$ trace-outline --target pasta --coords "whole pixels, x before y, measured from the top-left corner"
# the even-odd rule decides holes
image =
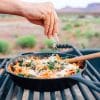
[[[52,55],[48,57],[43,57],[43,58],[36,56],[38,57],[34,56],[30,57],[21,59],[22,60],[19,60],[15,63],[13,65],[9,65],[8,68],[9,71],[14,74],[22,77],[36,78],[45,79],[56,78],[63,77],[67,77],[71,75],[75,74],[81,71],[80,66],[76,63],[69,63],[68,64],[67,59],[68,58],[64,59],[57,54],[56,55]]]

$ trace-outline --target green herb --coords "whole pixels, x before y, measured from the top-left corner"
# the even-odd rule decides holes
[[[34,68],[35,68],[36,65],[35,65],[33,61],[31,61],[31,67]]]
[[[77,73],[80,72],[80,69],[77,69],[76,73],[77,71]]]
[[[31,67],[32,63],[32,59],[30,62],[26,64],[26,67]]]
[[[31,78],[36,77],[35,75],[29,74],[27,77]]]
[[[48,62],[48,66],[50,70],[53,70],[54,68],[55,63],[53,62]]]
[[[23,60],[19,61],[19,66],[22,66],[23,64]]]
[[[24,77],[24,74],[19,73],[18,76]]]
[[[57,63],[57,60],[55,60],[54,63]]]

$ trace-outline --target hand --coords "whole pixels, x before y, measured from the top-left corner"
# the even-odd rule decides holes
[[[52,3],[24,3],[23,6],[22,11],[22,15],[25,17],[31,22],[35,24],[43,26],[45,31],[45,35],[48,36],[49,39],[51,37],[57,34],[55,33],[58,33],[58,18],[53,5]]]

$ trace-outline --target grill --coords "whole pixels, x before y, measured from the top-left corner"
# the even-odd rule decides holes
[[[10,60],[10,58],[2,59],[4,58],[0,59],[0,67],[1,71],[3,69],[2,73],[0,75],[0,100],[17,100],[15,99],[20,100],[100,100],[100,93],[97,92],[83,84],[79,82],[77,82],[77,84],[67,89],[66,89],[59,91],[47,92],[43,91],[45,92],[40,92],[29,90],[27,90],[16,85],[14,83],[10,78],[10,77],[5,71],[5,67],[6,63]],[[88,65],[86,70],[84,74],[83,75],[87,80],[91,80],[99,83],[100,81],[100,65],[99,67],[100,63],[100,59],[98,58],[99,59],[95,59],[87,61],[86,60],[87,65]],[[58,45],[59,48],[67,48],[69,49],[65,52],[68,53],[69,53],[77,55],[90,54],[88,53],[100,52],[100,50],[79,50],[75,47],[71,45],[61,45],[63,46]],[[51,87],[52,89],[52,86]]]

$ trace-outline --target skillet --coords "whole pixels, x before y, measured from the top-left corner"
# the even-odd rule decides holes
[[[97,91],[100,92],[100,84],[97,82],[92,81],[88,80],[83,77],[83,74],[87,67],[86,63],[84,62],[81,63],[80,68],[82,69],[79,73],[72,75],[68,77],[53,78],[47,79],[31,78],[24,77],[16,75],[12,73],[8,70],[8,66],[11,65],[12,65],[17,61],[19,61],[19,59],[26,58],[32,56],[36,56],[47,57],[52,55],[53,54],[57,54],[61,57],[66,58],[70,58],[75,57],[75,55],[64,53],[43,53],[39,52],[37,53],[33,52],[35,53],[28,53],[24,55],[21,55],[11,59],[6,66],[6,70],[8,74],[10,74],[11,79],[19,86],[21,86],[23,88],[29,89],[37,91],[54,91],[61,90],[72,87],[74,85],[78,82],[80,82],[88,86],[88,87]]]

